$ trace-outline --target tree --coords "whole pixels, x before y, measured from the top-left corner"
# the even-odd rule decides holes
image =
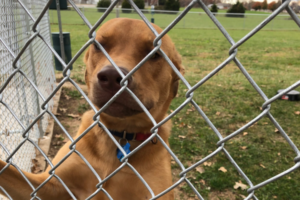
[[[274,1],[272,2],[268,5],[268,9],[272,11],[276,10],[278,7],[276,2]]]
[[[103,12],[107,10],[104,8],[108,8],[110,6],[111,2],[110,0],[100,0],[97,4],[97,8],[98,12]]]
[[[159,0],[158,3],[159,1],[159,5],[165,5],[166,1],[167,0]]]
[[[243,5],[243,4],[238,1],[237,2],[237,3],[232,6],[227,12],[226,17],[244,17],[244,12],[245,14],[246,9]],[[230,13],[240,13],[238,14],[233,14],[233,15]]]
[[[139,9],[144,9],[145,7],[145,5],[144,0],[134,0],[134,2]]]
[[[179,0],[167,0],[165,6],[165,10],[178,11],[179,11],[180,7],[180,5]]]
[[[124,0],[122,4],[122,12],[125,13],[131,13],[131,10],[127,10],[130,9],[132,8],[130,3],[126,0]]]
[[[262,3],[260,2],[254,2],[253,7],[252,5],[252,9],[254,9],[256,11],[262,9]]]
[[[264,0],[262,4],[262,9],[265,10],[268,8],[267,0]]]
[[[216,13],[218,12],[218,8],[216,4],[213,4],[211,8],[211,12]]]

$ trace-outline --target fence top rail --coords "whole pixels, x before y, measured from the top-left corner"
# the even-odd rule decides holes
[[[266,16],[266,17],[271,15],[272,13],[272,12],[264,14],[260,13],[261,14],[249,13],[233,13],[221,12],[223,13],[217,12],[212,12],[213,14],[224,15],[239,15],[244,14],[245,16],[249,15],[250,16]],[[153,10],[153,11],[150,9],[139,9],[143,12],[152,12],[157,13],[161,12],[168,13],[180,14],[184,11],[179,11],[161,10]],[[104,7],[77,7],[80,9],[101,9],[105,10],[108,8]],[[207,13],[203,12],[190,11],[187,13],[196,14],[201,14],[205,15]],[[115,8],[112,10],[128,10],[135,11],[134,9],[122,8]],[[281,13],[276,16],[284,17],[288,17],[291,15],[287,14],[285,14]],[[68,8],[73,8],[72,6],[68,6]],[[300,14],[296,15],[300,18]]]

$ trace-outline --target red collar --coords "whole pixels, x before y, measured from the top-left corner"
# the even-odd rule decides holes
[[[125,131],[121,132],[110,130],[109,130],[113,135],[127,140],[130,141],[144,141],[148,139],[152,134],[153,133],[128,133]]]

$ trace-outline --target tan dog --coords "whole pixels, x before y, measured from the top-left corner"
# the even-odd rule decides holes
[[[96,40],[100,42],[108,53],[125,75],[144,58],[153,48],[154,35],[143,21],[130,19],[113,19],[106,23],[97,31]],[[142,66],[129,80],[128,86],[131,90],[136,95],[149,111],[155,120],[159,122],[165,118],[171,101],[177,93],[179,78],[164,59],[157,53]],[[99,109],[121,88],[120,83],[121,77],[106,58],[96,45],[92,45],[87,51],[84,59],[87,67],[86,72],[86,81],[89,91],[89,97],[95,106]],[[170,155],[160,142],[156,144],[150,142],[129,158],[129,162],[139,173],[150,186],[156,196],[172,185]],[[153,124],[139,106],[125,90],[101,115],[101,122],[110,130],[122,133],[126,131],[128,135],[132,133],[141,135],[150,133]],[[77,143],[76,148],[87,160],[103,180],[122,164],[116,156],[117,147],[106,133],[99,126],[95,126]],[[96,186],[99,182],[84,162],[77,154],[74,153],[69,157],[54,171],[68,187],[78,200],[85,199],[97,190]],[[103,188],[116,200],[135,200],[150,199],[151,195],[145,186],[129,167],[125,167],[103,184]],[[9,166],[0,176],[0,185],[16,200],[29,200],[32,189],[13,166]],[[72,198],[56,178],[52,179],[40,189],[36,195],[43,200],[68,200]],[[168,35],[162,37],[162,44],[161,48],[183,75],[184,70],[181,64],[181,59]],[[34,187],[37,187],[49,177],[49,167],[43,174],[33,174],[24,172]],[[94,111],[88,111],[83,115],[81,124],[76,137],[83,133],[93,122]],[[160,127],[158,133],[167,144],[171,128],[170,121]],[[69,141],[60,150],[54,159],[52,164],[56,165],[69,151]],[[93,199],[102,200],[109,199],[101,190]],[[142,141],[130,140],[131,151],[143,142]],[[173,200],[174,196],[172,191],[158,199]],[[5,166],[6,162],[0,161],[0,170]],[[159,27],[153,25],[158,32],[162,31]],[[116,140],[121,139],[115,135]]]

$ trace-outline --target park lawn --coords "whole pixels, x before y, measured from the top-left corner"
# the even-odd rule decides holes
[[[277,90],[285,88],[299,80],[300,68],[299,52],[300,48],[300,42],[299,31],[261,31],[239,48],[237,57],[264,92],[270,98],[276,94]],[[225,68],[194,92],[194,99],[224,137],[238,129],[261,113],[260,109],[264,101],[257,93],[232,61]],[[247,130],[247,134],[241,134],[226,142],[226,149],[252,182],[255,185],[288,169],[294,165],[293,159],[297,156],[276,130],[268,118],[264,118]],[[182,57],[186,72],[185,77],[192,86],[199,81],[227,58],[230,45],[221,33],[215,29],[190,29],[174,28],[169,33]],[[185,166],[189,166],[213,152],[217,147],[218,138],[192,106],[188,105],[172,119],[173,125],[170,141],[171,148]],[[205,199],[210,199],[212,194],[216,195],[231,193],[238,199],[242,199],[241,195],[247,196],[247,191],[233,188],[236,182],[245,182],[223,153],[219,154],[207,162],[206,166],[202,165],[203,173],[193,170],[186,175]],[[260,200],[267,200],[276,198],[282,200],[296,200],[300,199],[299,189],[300,185],[300,176],[297,171],[259,189],[255,193]],[[300,103],[278,100],[272,104],[271,113],[299,148],[300,144],[300,116],[294,113],[300,110]],[[72,55],[76,53],[88,39],[88,28],[83,25],[71,25],[70,21],[77,20],[75,17],[63,18],[63,31],[71,33]],[[82,55],[73,65],[74,69],[71,76],[78,82],[83,83],[85,68]],[[178,95],[174,100],[170,108],[170,112],[174,111],[185,99],[186,87],[181,83]],[[182,185],[181,190],[181,199],[191,198],[195,197],[188,185]],[[250,30],[228,30],[235,41],[247,34]],[[174,181],[178,179],[179,167],[173,163]],[[57,23],[50,25],[53,32],[58,31]],[[228,169],[226,173],[219,171],[220,166]],[[85,14],[95,21],[95,16]]]
[[[251,30],[264,20],[271,13],[265,13],[262,15],[248,15],[244,18],[228,17],[225,16],[225,13],[216,14],[217,18],[227,30],[232,29],[236,29]],[[216,27],[209,17],[204,13],[195,12],[191,12],[186,15],[176,26],[176,28],[182,28],[205,29],[217,29]],[[299,30],[299,28],[291,18],[286,15],[279,15],[263,29],[268,30]],[[157,25],[163,28],[167,27],[179,14],[156,14],[153,16],[149,13],[145,13],[145,15],[149,21],[153,17]],[[84,24],[83,21],[74,10],[64,10],[61,12],[62,18],[62,24],[80,25]],[[86,8],[82,11],[93,26],[96,22],[102,16],[103,12],[97,12],[97,10],[93,8]],[[139,15],[136,13],[124,13],[120,12],[120,17],[140,19]],[[50,9],[50,23],[58,23],[56,11]],[[110,13],[105,21],[116,17],[116,12]]]

